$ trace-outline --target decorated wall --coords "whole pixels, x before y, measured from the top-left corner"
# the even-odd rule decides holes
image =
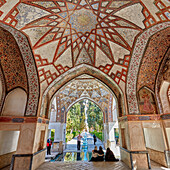
[[[122,93],[121,97],[124,98],[125,110],[132,114],[139,114],[137,99],[137,94],[136,87],[138,83],[138,71],[141,62],[148,62],[147,67],[156,68],[151,73],[156,72],[158,64],[161,60],[165,49],[163,45],[168,46],[167,36],[170,16],[169,11],[170,2],[167,0],[154,0],[150,1],[144,0],[117,0],[113,1],[103,0],[49,0],[45,1],[39,0],[24,0],[20,1],[16,0],[11,1],[5,0],[0,3],[0,21],[5,24],[17,29],[28,37],[33,54],[35,59],[41,86],[41,94],[46,95],[50,89],[63,74],[69,74],[69,70],[76,69],[80,65],[85,64],[94,68],[102,72],[104,76],[108,76]],[[158,36],[157,34],[153,40],[153,46],[159,44],[159,49],[155,48],[155,50],[148,48],[149,53],[146,51],[145,57],[143,54],[149,41],[151,36],[165,28],[164,32],[160,33],[165,41],[159,43],[155,43]],[[142,63],[138,90],[145,84],[143,78],[147,70]],[[151,63],[149,56],[155,56],[159,50],[160,56],[154,59],[159,61]],[[149,76],[145,78],[149,81],[150,88],[153,90],[153,78]],[[126,94],[128,104],[126,107],[126,98]],[[32,103],[32,108],[37,106]],[[34,114],[30,111],[28,115]],[[37,102],[37,97],[33,100]],[[144,59],[142,60],[143,55]]]

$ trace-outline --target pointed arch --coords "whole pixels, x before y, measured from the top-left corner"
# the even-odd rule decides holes
[[[40,116],[46,115],[45,114],[45,112],[48,112],[50,103],[50,101],[54,95],[59,89],[70,81],[79,76],[85,74],[89,75],[95,78],[110,89],[112,93],[113,93],[117,96],[121,95],[121,99],[122,103],[121,110],[124,116],[125,114],[125,109],[126,107],[124,99],[125,97],[122,91],[118,85],[108,76],[101,71],[91,66],[86,64],[81,64],[83,65],[79,65],[74,68],[69,70],[53,81],[44,92],[42,99],[40,112]]]
[[[148,42],[149,41],[151,36],[160,31],[170,26],[170,22],[165,22],[156,25],[150,28],[145,31],[138,37],[134,47],[132,55],[129,66],[127,77],[126,86],[127,102],[129,114],[139,114],[139,109],[137,99],[137,80],[141,62]]]
[[[106,114],[105,116],[104,111],[98,103],[92,99],[88,97],[82,97],[76,100],[72,103],[71,103],[67,109],[66,108],[65,115],[65,124],[66,122],[67,119],[66,119],[68,112],[73,105],[85,99],[86,99],[92,102],[98,106],[102,112],[103,114],[103,119],[104,117],[103,123],[104,123],[106,119]]]
[[[28,96],[26,109],[25,116],[35,116],[37,115],[37,111],[39,98],[40,93],[39,92],[40,90],[39,85],[39,81],[38,74],[34,58],[29,42],[27,38],[24,34],[10,26],[2,23],[0,23],[0,27],[9,32],[10,32],[16,41],[17,44],[20,50],[23,60],[26,71],[28,84]]]

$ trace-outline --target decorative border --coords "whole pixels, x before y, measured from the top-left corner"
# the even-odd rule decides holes
[[[38,123],[49,124],[49,120],[44,118],[38,117],[17,117],[5,116],[1,116],[0,119],[0,123],[12,123],[10,122],[15,123]]]
[[[166,23],[161,23],[152,27],[145,31],[138,37],[136,42],[134,48],[130,62],[128,72],[126,86],[127,98],[127,102],[128,106],[129,114],[139,114],[139,111],[137,99],[137,91],[136,87],[137,85],[137,81],[138,73],[141,61],[144,54],[147,43],[152,35],[170,26],[170,22],[164,22]]]
[[[161,115],[128,115],[126,116],[125,116],[118,118],[119,122],[122,121],[140,121],[155,120],[161,120]],[[169,118],[170,120],[170,117]]]
[[[39,80],[36,66],[33,54],[27,39],[26,36],[17,30],[9,26],[2,23],[0,23],[0,27],[1,27],[8,31],[12,34],[16,41],[18,45],[22,55],[25,66],[28,79],[28,86],[29,88],[28,93],[29,91],[27,105],[25,116],[36,116],[37,114],[37,110],[39,98],[39,90],[40,92],[39,84]]]
[[[0,99],[0,113],[2,110],[2,108],[5,97],[6,94],[5,81],[4,77],[1,66],[0,68],[0,77],[2,85],[2,97]]]

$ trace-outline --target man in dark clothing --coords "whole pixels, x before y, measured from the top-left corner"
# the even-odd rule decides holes
[[[94,141],[94,146],[96,142],[97,141],[96,136],[94,133],[93,137]]]
[[[82,137],[79,132],[79,135],[77,137],[77,150],[80,150],[81,143],[81,139]]]
[[[51,149],[52,141],[50,137],[48,140],[47,138],[47,155],[51,155]]]

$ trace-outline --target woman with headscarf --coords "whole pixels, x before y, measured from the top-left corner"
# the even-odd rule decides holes
[[[93,151],[92,149],[92,157],[90,161],[98,161],[98,154],[97,147],[96,145]]]
[[[98,153],[98,161],[104,161],[104,154],[103,149],[100,145]]]
[[[105,157],[105,161],[119,161],[119,159],[116,159],[113,153],[110,149],[111,148],[107,148]]]

